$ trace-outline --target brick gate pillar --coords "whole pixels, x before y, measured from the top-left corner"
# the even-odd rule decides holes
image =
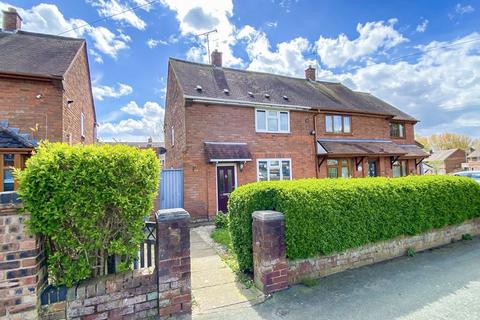
[[[156,266],[158,274],[159,311],[160,317],[166,317],[190,314],[192,305],[191,298],[191,281],[190,258],[190,233],[189,226],[190,216],[188,212],[180,208],[175,209],[167,209],[159,210],[156,215],[157,223],[157,257]]]
[[[28,234],[25,222],[30,216],[27,214],[19,214],[18,210],[22,205],[15,192],[6,192],[0,194],[0,319],[7,319],[11,320],[20,319],[37,319],[38,296],[44,283],[46,272],[45,268],[43,246],[38,236]]]
[[[252,237],[254,270],[254,281],[256,286],[266,294],[285,289],[288,287],[288,277],[287,275],[288,265],[286,257],[285,236],[284,214],[273,211],[257,211],[253,213]]]

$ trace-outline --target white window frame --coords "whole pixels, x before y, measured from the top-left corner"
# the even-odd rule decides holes
[[[289,181],[293,179],[293,169],[292,162],[291,158],[262,158],[256,160],[256,165],[257,181],[260,181],[259,176],[259,162],[263,161],[267,161],[267,176],[268,180],[265,181],[270,181],[270,161],[280,161],[280,181],[285,180],[287,179],[283,179],[283,173],[281,165],[282,160],[283,161],[289,161],[290,165],[290,177]]]
[[[174,126],[172,126],[171,129],[171,146],[173,147],[175,143],[175,133]]]
[[[267,133],[290,133],[290,112],[287,110],[272,109],[268,109],[256,108],[255,111],[255,128],[256,132]],[[276,131],[272,130],[268,130],[268,114],[269,110],[271,112],[277,112],[277,124],[278,130]],[[258,129],[258,122],[257,111],[261,111],[265,112],[265,129]],[[281,130],[280,125],[280,113],[283,113],[282,112],[287,114],[287,130]]]
[[[81,112],[80,123],[80,129],[81,137],[84,138],[85,138],[85,116],[83,112]]]

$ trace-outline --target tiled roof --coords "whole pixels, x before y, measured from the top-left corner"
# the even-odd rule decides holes
[[[28,134],[20,133],[17,128],[10,128],[7,121],[0,121],[0,149],[5,148],[33,148],[37,146],[37,142],[31,137]]]
[[[339,83],[315,81],[273,74],[235,69],[191,62],[170,58],[169,62],[178,81],[185,95],[194,99],[227,100],[233,103],[256,104],[260,103],[275,106],[317,108],[323,111],[335,111],[354,112],[385,115],[395,117],[393,119],[415,121],[415,119],[387,103],[369,94],[356,92]]]
[[[85,40],[79,39],[62,37],[21,31],[14,33],[0,32],[0,73],[27,74],[42,76],[55,76],[60,77],[64,75]]]
[[[355,155],[363,156],[372,155],[385,155],[383,156],[393,155],[402,156],[407,154],[407,151],[392,141],[380,140],[347,139],[343,140],[339,139],[319,139],[317,146],[317,154],[322,155],[336,155],[340,156]]]
[[[439,150],[435,152],[424,161],[443,161],[447,159],[457,151],[461,149],[448,149],[446,150]]]
[[[404,149],[407,153],[404,157],[411,157],[420,158],[424,158],[429,156],[429,153],[423,150],[422,148],[415,144],[411,145],[405,145],[399,144],[398,146]]]
[[[252,157],[247,144],[245,143],[237,143],[209,142],[205,142],[205,151],[207,162],[214,162],[237,161],[251,161]]]

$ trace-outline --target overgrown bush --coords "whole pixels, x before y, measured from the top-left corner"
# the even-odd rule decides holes
[[[229,202],[230,228],[234,248],[241,270],[252,271],[252,213],[257,210],[275,210],[285,214],[287,256],[291,259],[296,259],[329,254],[381,240],[391,239],[401,235],[415,235],[431,229],[460,223],[469,219],[480,216],[480,185],[468,178],[448,176],[410,176],[402,178],[334,179],[311,179],[253,183],[239,187],[231,194]]]
[[[143,240],[143,232],[144,220],[152,210],[157,190],[160,164],[153,150],[142,150],[122,145],[83,145],[70,146],[58,143],[53,144],[45,143],[40,146],[35,155],[27,161],[25,170],[16,173],[20,184],[19,194],[24,204],[24,209],[31,214],[28,226],[31,232],[42,235],[46,240],[46,248],[48,271],[50,278],[57,284],[65,284],[69,286],[82,279],[104,274],[106,267],[106,257],[113,255],[121,255],[125,266],[129,265],[137,253],[139,243]]]
[[[214,219],[215,226],[217,229],[221,229],[228,228],[229,221],[228,214],[226,214],[222,212],[217,212],[217,214],[215,217],[215,221]]]

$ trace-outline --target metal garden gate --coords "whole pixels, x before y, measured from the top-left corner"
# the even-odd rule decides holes
[[[179,208],[183,208],[184,204],[183,185],[183,169],[162,169],[160,177],[160,209]]]

